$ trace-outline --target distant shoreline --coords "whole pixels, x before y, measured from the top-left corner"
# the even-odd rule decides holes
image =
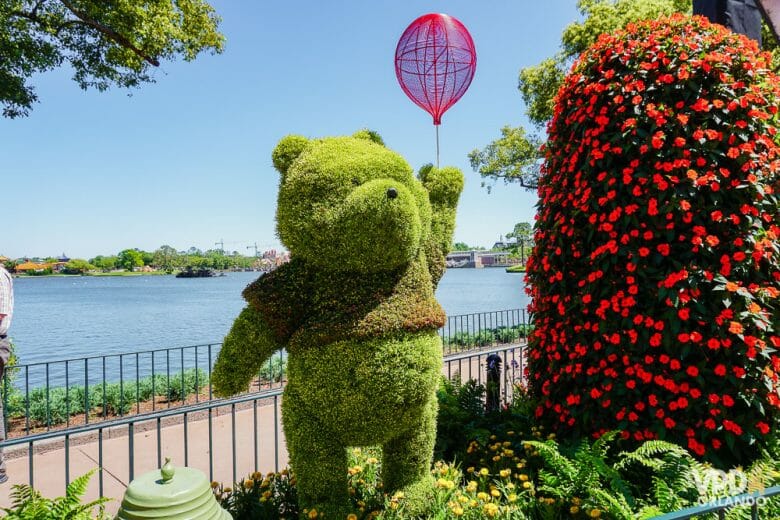
[[[13,273],[12,276],[17,279],[26,278],[24,279],[59,277],[110,277],[133,276],[149,276],[174,275],[170,273],[158,271],[148,272],[128,272],[123,272],[94,273],[74,274],[57,273],[41,275],[34,275]]]

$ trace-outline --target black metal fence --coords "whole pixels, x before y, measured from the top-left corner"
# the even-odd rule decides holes
[[[220,343],[59,360],[7,367],[1,383],[7,430],[10,436],[26,435],[144,413],[181,407],[212,401],[210,382],[212,368],[221,347]],[[445,354],[488,348],[500,345],[523,343],[531,329],[527,313],[524,309],[507,310],[451,316],[439,331]],[[250,390],[254,392],[282,387],[285,376],[286,355],[279,351],[261,368]]]
[[[164,457],[172,457],[176,464],[202,469],[212,481],[235,482],[253,472],[277,471],[287,464],[286,449],[280,423],[280,402],[284,388],[274,387],[227,399],[211,399],[178,407],[75,426],[68,429],[45,431],[7,440],[0,444],[5,451],[12,482],[30,484],[45,495],[60,495],[70,481],[92,469],[98,468],[88,499],[102,496],[121,497],[127,484],[137,475],[160,467]],[[523,345],[508,345],[472,352],[465,352],[446,356],[442,375],[485,382],[485,369],[489,356],[498,356],[502,361],[500,392],[504,399],[509,400],[522,376],[523,364]]]

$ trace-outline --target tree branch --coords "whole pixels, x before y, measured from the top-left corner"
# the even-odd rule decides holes
[[[156,67],[160,65],[159,60],[145,53],[137,47],[127,38],[113,29],[95,20],[76,8],[68,0],[60,0],[63,5],[70,11],[84,24],[95,29],[121,46],[129,49],[145,61]]]

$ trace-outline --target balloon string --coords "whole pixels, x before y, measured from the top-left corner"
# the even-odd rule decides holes
[[[435,125],[436,133],[436,166],[438,170],[439,168],[439,125]]]

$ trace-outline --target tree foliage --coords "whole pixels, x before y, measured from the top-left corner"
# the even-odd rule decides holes
[[[5,117],[13,118],[28,115],[38,97],[30,80],[35,74],[53,69],[67,63],[74,71],[73,78],[82,89],[95,88],[101,92],[112,86],[131,88],[154,81],[153,68],[159,66],[161,61],[181,58],[190,62],[203,51],[222,52],[225,37],[217,31],[220,20],[211,6],[203,0],[114,0],[107,2],[91,0],[0,0],[0,99]]]
[[[119,253],[118,258],[117,265],[122,268],[128,271],[133,271],[137,267],[144,267],[143,255],[138,249],[126,249]]]
[[[631,22],[648,19],[654,19],[677,12],[691,13],[691,0],[579,0],[577,6],[584,19],[567,26],[562,35],[560,51],[554,56],[546,59],[537,65],[520,70],[518,87],[526,107],[526,115],[537,130],[542,130],[551,118],[555,95],[561,86],[567,71],[575,58],[597,40],[600,34],[613,32]],[[502,135],[482,150],[474,150],[469,155],[472,168],[485,179],[519,183],[525,189],[536,190],[539,170],[536,166],[542,157],[539,145],[543,140],[526,132],[522,127],[505,126],[501,131]]]
[[[527,136],[525,130],[521,127],[514,127],[506,126],[501,129],[502,136],[481,150],[475,149],[468,155],[472,168],[486,178],[495,180],[502,178],[505,182],[514,181],[526,188],[535,188],[538,180],[540,155],[539,151],[540,141],[535,136]],[[487,185],[483,181],[483,186]]]

